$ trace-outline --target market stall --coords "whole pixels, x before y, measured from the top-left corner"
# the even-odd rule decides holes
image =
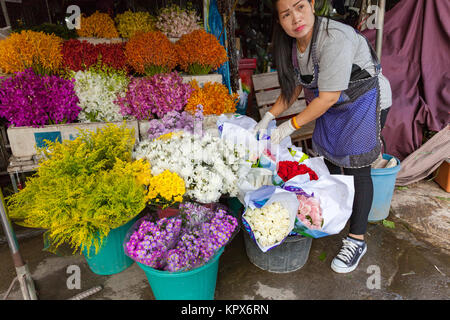
[[[24,227],[45,229],[43,242],[45,249],[55,253],[64,245],[83,255],[92,273],[110,275],[120,273],[136,262],[146,275],[156,299],[213,299],[220,256],[239,231],[245,232],[248,258],[262,269],[273,272],[291,272],[305,265],[313,239],[340,233],[351,215],[354,193],[353,177],[330,173],[322,157],[316,157],[293,143],[290,137],[273,144],[270,136],[279,123],[271,121],[266,135],[255,135],[256,119],[238,110],[244,95],[232,89],[235,85],[229,59],[237,53],[228,44],[227,29],[235,8],[213,0],[206,1],[203,14],[196,8],[173,5],[159,8],[157,16],[146,11],[126,11],[113,15],[98,11],[81,16],[81,28],[76,30],[47,25],[15,32],[0,43],[0,70],[11,76],[2,80],[0,91],[0,115],[6,122],[12,156],[9,171],[13,180],[17,171],[36,171],[20,188],[16,185],[14,194],[7,197],[2,217]],[[281,270],[272,264],[257,263],[261,258],[273,255],[289,260]],[[292,252],[301,253],[301,261],[291,261]]]

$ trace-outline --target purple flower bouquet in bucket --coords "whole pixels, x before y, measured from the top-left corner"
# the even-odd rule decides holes
[[[204,265],[214,257],[216,253],[232,240],[239,230],[238,220],[229,214],[226,206],[218,205],[214,210],[196,203],[180,203],[180,215],[173,217],[160,219],[156,221],[150,216],[146,216],[137,221],[129,231],[124,242],[125,254],[134,260],[145,265],[158,270],[172,272],[193,270]]]

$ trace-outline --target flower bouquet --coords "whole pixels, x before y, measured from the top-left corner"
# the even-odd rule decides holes
[[[124,96],[130,80],[124,71],[117,71],[111,68],[98,64],[85,71],[72,72],[72,76],[75,81],[75,90],[79,100],[79,104],[82,109],[78,116],[79,122],[96,122],[100,121],[105,122],[121,121],[125,118],[121,113],[120,105],[116,103],[117,99]]]
[[[249,234],[250,238],[254,240],[262,252],[266,252],[271,249],[281,244],[290,234],[294,227],[298,211],[299,203],[296,194],[282,189],[275,186],[264,186],[258,189],[247,193],[244,200],[245,210],[242,216],[242,222],[245,229]]]
[[[44,160],[40,163],[35,175],[27,180],[25,188],[8,198],[9,217],[21,226],[48,229],[44,236],[50,244],[49,250],[53,252],[64,243],[73,248],[73,253],[88,251],[92,246],[97,254],[105,238],[114,229],[122,226],[134,218],[146,207],[146,188],[142,182],[149,173],[149,165],[145,160],[133,161],[131,156],[135,138],[134,133],[124,125],[120,127],[109,124],[103,128],[95,131],[80,130],[80,135],[74,140],[67,140],[62,143],[49,143],[48,149],[40,149]]]
[[[308,174],[309,181],[314,180],[318,180],[317,174],[310,168],[304,164],[294,161],[280,161],[278,164],[277,176],[281,178],[283,182],[285,182],[299,175],[304,175]]]
[[[114,21],[107,13],[101,13],[97,11],[91,15],[87,17],[82,14],[81,19],[81,28],[76,30],[79,37],[109,38],[118,38],[119,34],[115,26]]]
[[[289,212],[281,203],[273,202],[271,204],[260,208],[250,209],[246,210],[245,219],[252,230],[255,238],[263,247],[271,246],[278,242],[280,242],[290,233],[289,222]]]
[[[123,13],[117,15],[114,19],[117,25],[117,29],[121,37],[128,39],[132,37],[136,32],[147,32],[156,30],[155,22],[155,18],[151,16],[149,12],[133,12],[128,10]]]
[[[161,9],[156,19],[156,27],[168,37],[171,38],[178,38],[195,30],[202,28],[201,20],[195,9],[190,8],[182,9],[177,4],[172,4],[171,6]]]
[[[168,170],[166,170],[159,174],[150,177],[148,185],[148,192],[146,197],[148,205],[156,207],[156,212],[160,218],[173,215],[178,212],[177,206],[183,201],[183,197],[185,193],[185,181],[177,174]]]
[[[148,120],[154,118],[155,114],[158,118],[163,118],[168,112],[173,111],[180,112],[186,104],[190,95],[193,90],[189,84],[183,84],[182,79],[176,72],[165,74],[156,74],[152,76],[140,78],[133,78],[129,84],[128,88],[125,95],[117,98],[117,104],[120,106],[121,112],[124,116],[132,116],[139,120]]]
[[[74,122],[77,118],[81,109],[78,105],[79,101],[74,88],[74,80],[68,80],[55,76],[43,76],[37,75],[31,68],[21,72],[15,73],[13,77],[3,80],[0,90],[0,116],[4,118],[8,121],[8,125],[19,127],[23,126],[40,127],[51,124],[67,123]]]
[[[19,33],[13,33],[7,38],[0,42],[0,68],[3,73],[11,73],[23,71],[32,67],[34,71],[40,74],[56,74],[60,68],[62,63],[62,56],[61,49],[63,40],[55,35],[49,35],[42,32],[36,32],[28,30],[24,30]]]
[[[164,34],[159,31],[152,32],[137,33],[132,36],[126,44],[125,49],[125,54],[127,58],[127,63],[138,73],[142,75],[154,75],[158,73],[167,73],[172,71],[176,67],[177,63],[176,52],[174,46]]]
[[[123,43],[105,44],[99,44],[95,45],[86,41],[81,41],[76,39],[72,39],[64,42],[62,47],[63,61],[63,66],[66,70],[73,71],[84,71],[95,65],[99,64],[107,66],[116,70],[124,71],[128,71],[128,67],[126,64],[125,51],[125,47]]]
[[[190,82],[190,83],[194,90],[191,94],[184,109],[194,114],[200,104],[203,108],[203,115],[220,115],[226,113],[233,113],[236,111],[236,107],[239,100],[239,97],[237,93],[231,94],[226,86],[220,83],[206,82],[203,88],[200,87],[195,80]]]
[[[201,136],[186,132],[181,132],[166,139],[144,140],[136,146],[133,157],[137,159],[147,159],[152,165],[152,172],[157,175],[165,170],[169,170],[176,173],[185,181],[186,189],[186,197],[194,201],[202,203],[208,203],[217,202],[221,196],[226,194],[232,197],[237,195],[238,191],[237,182],[239,178],[239,172],[240,166],[244,160],[245,150],[219,138],[212,137],[208,134]]]
[[[180,204],[180,215],[170,218],[164,218],[154,221],[147,217],[141,218],[130,231],[125,240],[124,246],[126,254],[134,260],[152,268],[169,272],[188,271],[199,267],[205,264],[232,239],[239,229],[237,220],[229,214],[225,207],[220,206],[213,210],[195,203],[188,202]]]
[[[175,43],[176,50],[178,57],[178,62],[182,70],[191,75],[197,75],[208,74],[210,71],[215,70],[228,60],[227,54],[225,49],[216,38],[213,34],[207,33],[204,29],[200,29],[184,35]]]

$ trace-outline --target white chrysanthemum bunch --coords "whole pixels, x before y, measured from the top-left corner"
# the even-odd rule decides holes
[[[245,213],[245,219],[249,224],[256,239],[261,246],[265,247],[270,246],[284,239],[290,233],[289,227],[290,223],[288,210],[282,206],[279,202],[273,202],[270,204],[266,205],[261,208],[256,208],[254,209],[248,208]]]
[[[169,38],[178,38],[185,34],[188,34],[197,29],[202,29],[200,17],[194,9],[181,9],[178,5],[174,4],[172,6],[161,9],[160,13],[157,17],[156,27]]]
[[[124,73],[106,72],[90,70],[74,72],[75,86],[75,91],[79,99],[79,105],[82,109],[78,116],[79,122],[91,122],[102,121],[106,122],[113,121],[122,121],[124,118],[120,111],[120,106],[116,103],[117,95],[124,96],[130,80]]]
[[[241,148],[233,145],[226,141],[208,134],[202,136],[184,132],[185,133],[174,135],[167,139],[144,140],[136,146],[133,156],[136,159],[146,158],[150,161],[153,175],[157,175],[161,173],[166,169],[176,173],[184,179],[186,190],[186,196],[197,202],[204,203],[218,202],[221,195],[237,196],[238,192],[239,168],[244,161],[245,151]]]

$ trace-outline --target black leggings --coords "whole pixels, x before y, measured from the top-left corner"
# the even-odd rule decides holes
[[[345,175],[352,175],[354,178],[354,185],[355,191],[352,214],[350,218],[350,228],[349,233],[357,235],[364,235],[367,229],[368,217],[371,208],[373,197],[373,185],[371,175],[371,166],[354,169],[350,168],[343,168]],[[325,159],[325,162],[331,174],[341,174],[341,168],[333,164]]]

